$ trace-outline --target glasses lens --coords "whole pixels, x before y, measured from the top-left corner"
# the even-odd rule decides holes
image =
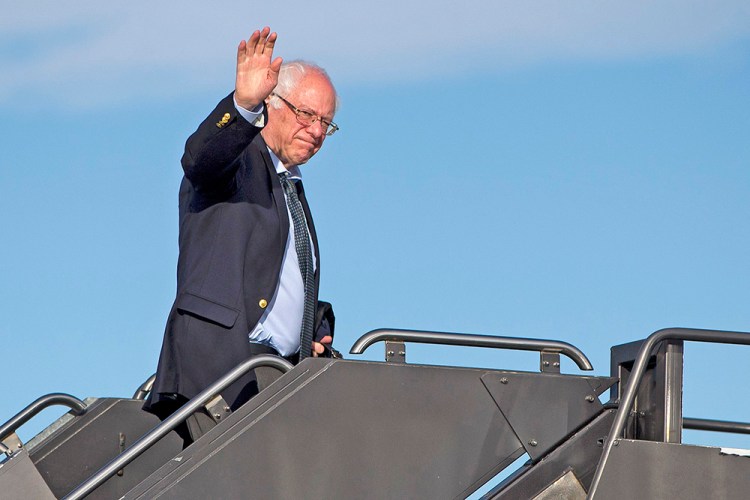
[[[302,124],[310,126],[315,120],[315,115],[309,112],[302,110],[297,109],[297,115],[298,119]]]
[[[330,136],[334,134],[338,129],[338,128],[339,127],[332,123],[328,123],[330,124],[327,124],[326,135]]]

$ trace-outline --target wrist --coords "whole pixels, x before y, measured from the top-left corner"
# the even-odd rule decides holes
[[[263,101],[259,102],[255,102],[251,100],[244,100],[237,97],[236,92],[234,96],[234,101],[235,107],[240,108],[250,113],[258,114],[262,113],[263,109]]]

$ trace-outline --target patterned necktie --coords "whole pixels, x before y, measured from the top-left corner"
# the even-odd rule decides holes
[[[314,303],[314,277],[312,252],[308,230],[303,209],[295,188],[290,179],[290,174],[287,172],[279,174],[280,181],[286,195],[286,202],[293,221],[295,246],[304,286],[304,309],[300,337],[300,360],[310,356],[311,352],[313,333]]]

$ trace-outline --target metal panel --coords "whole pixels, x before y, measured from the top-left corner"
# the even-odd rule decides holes
[[[257,366],[260,370],[272,367],[277,368],[283,372],[287,372],[293,368],[292,364],[283,358],[273,355],[261,354],[247,359],[240,363],[188,401],[157,426],[141,437],[119,456],[109,462],[67,495],[65,500],[78,500],[87,496],[119,471],[140,457],[165,437],[174,433],[179,425],[196,412],[204,412],[206,403],[231,384]],[[210,429],[214,425],[209,425],[206,429]],[[273,376],[268,383],[273,381]],[[205,432],[202,428],[201,435]]]
[[[309,358],[238,410],[128,494],[125,498],[249,498],[452,498],[468,495],[521,455],[523,450],[514,433],[481,382],[485,370]]]
[[[538,459],[576,430],[602,411],[602,405],[597,396],[605,391],[615,380],[604,378],[549,374],[517,373],[508,372],[501,375],[489,373],[481,377],[483,382],[532,459]]]
[[[52,493],[42,477],[30,459],[28,453],[25,449],[21,449],[13,454],[12,456],[0,464],[0,498],[7,500],[26,500],[30,499],[39,500],[53,500],[56,498]]]
[[[93,403],[84,415],[71,420],[30,450],[30,457],[54,494],[59,497],[68,493],[149,430],[159,423],[158,418],[142,410],[143,401],[125,399],[103,398]],[[89,497],[107,499],[121,496],[182,449],[182,440],[173,432],[136,461],[125,468],[122,473],[113,477]]]
[[[608,433],[614,420],[615,410],[606,410],[601,415],[597,416],[594,420],[572,436],[537,463],[530,463],[487,493],[483,498],[487,500],[526,500],[535,496],[567,470],[573,471],[583,487],[587,489],[592,479],[602,451],[602,440]]]
[[[538,495],[533,498],[533,500],[586,500],[586,493],[581,484],[572,471],[568,471]]]
[[[597,491],[597,498],[630,500],[634,498],[649,499],[678,499],[682,500],[729,499],[747,498],[750,491],[750,457],[723,454],[719,448],[694,446],[620,439],[612,449],[605,467]]]

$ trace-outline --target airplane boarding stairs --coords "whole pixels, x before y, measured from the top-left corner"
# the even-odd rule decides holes
[[[560,374],[560,354],[570,358],[583,370],[593,370],[586,356],[573,345],[558,341],[401,330],[376,330],[361,337],[350,350],[357,355],[376,342],[385,341],[386,363],[310,357],[294,367],[277,356],[257,356],[239,365],[164,422],[140,410],[149,380],[130,398],[105,398],[82,401],[62,393],[41,397],[0,428],[0,452],[7,456],[0,464],[0,499],[107,498],[141,499],[266,498],[466,498],[524,455],[529,460],[484,496],[488,499],[600,498],[604,499],[657,498],[744,498],[750,490],[750,458],[736,451],[680,444],[683,427],[750,434],[750,424],[682,418],[682,353],[684,341],[750,344],[750,333],[666,328],[644,340],[613,347],[610,377]],[[539,372],[406,364],[404,341],[540,351]],[[248,370],[267,366],[279,371],[279,379],[243,406],[230,414],[213,396]],[[197,408],[208,408],[219,423],[185,450],[172,429]],[[72,410],[24,446],[14,432],[42,408],[52,404],[65,404]],[[611,400],[603,405],[599,397],[609,388]]]

